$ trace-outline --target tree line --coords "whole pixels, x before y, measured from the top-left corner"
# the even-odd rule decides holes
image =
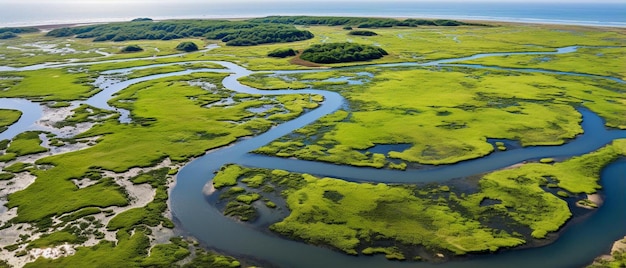
[[[417,19],[407,19],[401,20],[389,18],[373,18],[351,17],[337,17],[315,16],[270,16],[268,17],[252,19],[248,22],[261,23],[287,24],[292,25],[316,25],[339,26],[345,25],[350,26],[357,26],[357,28],[379,28],[399,26],[409,27],[426,26],[460,26],[462,25],[487,26],[483,24],[466,23],[461,21],[440,19],[435,20]]]
[[[6,39],[18,37],[18,34],[39,32],[39,29],[32,27],[6,27],[4,28],[0,28],[0,39]]]
[[[305,40],[313,38],[313,34],[305,30],[299,30],[290,25],[265,24],[242,21],[207,20],[183,20],[156,22],[140,20],[129,22],[115,23],[56,29],[48,32],[46,36],[61,37],[76,36],[76,38],[91,38],[95,41],[159,40],[168,40],[195,37],[204,37],[208,39],[218,39],[231,46],[247,46],[270,43],[291,42]]]

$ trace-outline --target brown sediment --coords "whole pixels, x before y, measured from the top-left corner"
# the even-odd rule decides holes
[[[302,51],[299,51],[297,55],[289,61],[291,64],[304,66],[309,67],[323,67],[322,65],[308,61],[301,59],[300,57],[302,53]]]

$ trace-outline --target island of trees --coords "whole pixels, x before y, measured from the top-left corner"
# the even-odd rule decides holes
[[[137,52],[144,51],[142,50],[144,49],[137,45],[129,45],[125,47],[120,51],[123,53],[128,53]]]
[[[316,63],[338,63],[347,62],[364,61],[382,58],[384,56],[389,54],[383,49],[378,47],[353,43],[326,43],[324,44],[316,44],[303,51],[300,58],[304,60]]]
[[[291,48],[285,48],[283,49],[277,49],[270,52],[268,54],[269,57],[283,58],[288,57],[294,56],[297,54],[296,51]]]
[[[196,51],[199,49],[197,45],[195,43],[191,42],[181,42],[176,48],[177,50],[182,51],[189,52]]]
[[[348,33],[349,35],[362,36],[374,36],[378,35],[378,34],[372,31],[364,30],[353,30]]]

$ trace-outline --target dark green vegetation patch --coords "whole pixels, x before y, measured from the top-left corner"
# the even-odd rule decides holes
[[[153,21],[153,19],[149,18],[135,18],[137,19],[133,19],[132,22],[148,21]]]
[[[124,47],[121,51],[121,52],[126,53],[138,52],[143,51],[143,50],[144,49],[137,45],[131,45]]]
[[[258,18],[249,20],[250,22],[263,23],[289,24],[300,25],[327,25],[331,26],[348,25],[355,25],[359,28],[378,28],[400,26],[408,27],[427,26],[459,26],[464,25],[485,26],[481,24],[474,24],[451,20],[436,20],[414,19],[399,20],[388,18],[374,18],[352,17],[334,17],[312,16],[271,16],[263,18]]]
[[[177,44],[176,50],[188,52],[196,51],[198,50],[198,46],[195,43],[191,42],[183,42],[178,45]]]
[[[294,56],[297,54],[296,51],[291,48],[279,48],[268,53],[268,56],[271,57],[282,58]]]
[[[0,33],[0,39],[7,39],[14,38],[18,37],[18,35],[12,32],[7,32],[3,33]]]
[[[79,38],[91,38],[95,41],[110,41],[145,40],[168,40],[195,37],[204,37],[210,39],[218,39],[231,46],[249,46],[268,43],[291,42],[311,39],[314,34],[305,30],[299,30],[292,26],[271,24],[261,24],[242,21],[198,20],[179,20],[163,22],[139,21],[128,22],[55,29],[49,32],[46,36],[61,37],[75,36]]]
[[[29,33],[39,32],[39,29],[31,27],[6,27],[4,28],[0,28],[0,40],[3,39],[8,39],[18,37],[18,34]]]
[[[305,60],[317,63],[338,63],[347,62],[364,61],[382,58],[384,56],[389,54],[383,49],[378,47],[353,43],[327,43],[325,44],[316,44],[305,50],[300,57]]]
[[[379,35],[376,33],[371,31],[363,30],[353,30],[348,33],[349,35],[362,36],[374,36]]]

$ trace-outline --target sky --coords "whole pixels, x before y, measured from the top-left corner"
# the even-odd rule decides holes
[[[79,4],[122,4],[145,3],[157,3],[161,4],[166,3],[202,3],[206,4],[213,3],[259,3],[268,2],[268,0],[213,0],[209,1],[203,0],[0,0],[0,4],[5,3],[38,3]],[[624,3],[626,6],[626,1],[622,0],[435,0],[394,0],[394,2],[466,2],[498,2],[502,3],[509,2],[522,2],[545,3],[551,2],[554,3]],[[340,0],[340,2],[353,2],[357,3],[368,2],[384,2],[386,1],[366,0]],[[285,2],[289,3],[302,2],[310,2],[310,0],[269,0],[273,2]],[[318,2],[339,2],[336,0],[315,0]]]

